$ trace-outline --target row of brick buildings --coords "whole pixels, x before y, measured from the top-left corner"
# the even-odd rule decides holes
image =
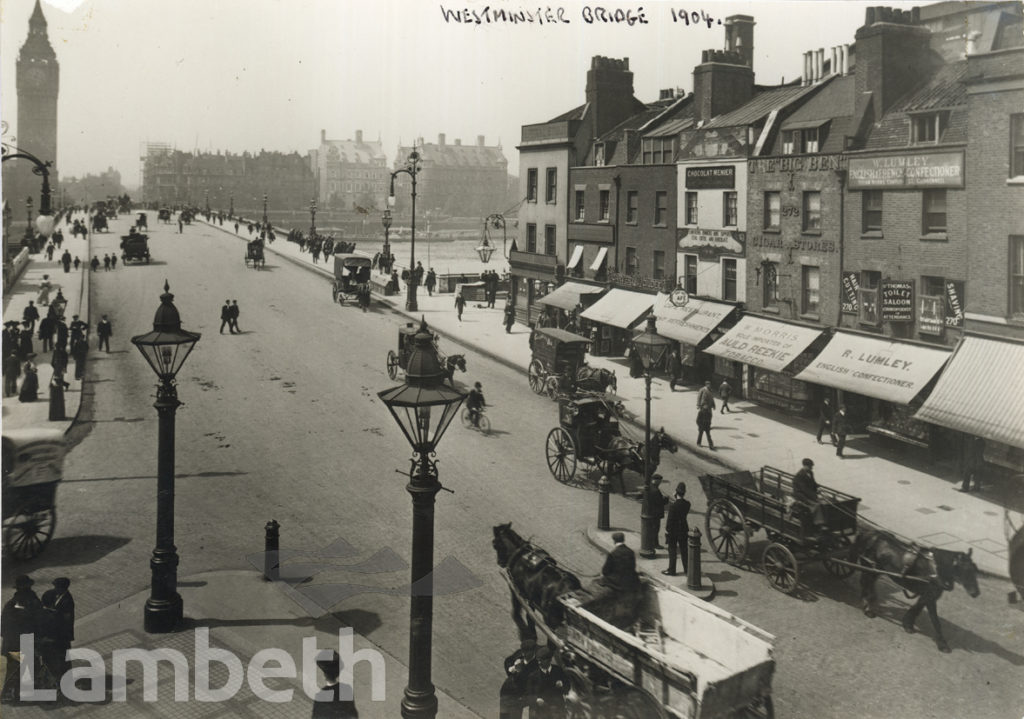
[[[845,404],[858,427],[926,447],[955,447],[965,433],[987,438],[990,457],[1018,466],[1024,442],[1024,410],[982,409],[977,398],[964,398],[942,383],[977,343],[967,339],[979,332],[1002,339],[979,370],[1009,380],[1016,361],[1023,362],[1024,306],[1024,18],[1020,2],[970,3],[945,2],[907,11],[870,7],[851,44],[805,52],[802,78],[780,86],[759,86],[754,80],[754,17],[739,14],[724,20],[726,50],[705,51],[693,74],[693,92],[664,91],[655,103],[636,100],[628,60],[594,57],[586,79],[586,103],[545,123],[523,125],[520,147],[520,242],[511,259],[513,295],[521,322],[579,314],[597,353],[622,354],[642,318],[653,311],[661,334],[675,340],[690,379],[728,379],[750,399],[791,412],[812,414],[826,396]]]

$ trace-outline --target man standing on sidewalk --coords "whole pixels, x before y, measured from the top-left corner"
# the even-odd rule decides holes
[[[511,303],[507,303],[504,312],[504,322],[506,333],[510,335],[515,319],[515,314],[513,305]]]
[[[666,522],[666,540],[669,552],[669,567],[661,573],[667,576],[676,576],[676,570],[677,556],[681,557],[681,561],[684,574],[688,572],[687,541],[689,531],[688,516],[691,506],[690,502],[685,499],[686,485],[681,481],[677,486],[673,500],[669,507]]]
[[[232,304],[230,310],[230,326],[233,333],[240,333],[240,329],[238,324],[238,320],[240,312],[237,302],[237,300],[232,300]]]
[[[697,446],[701,446],[701,441],[705,434],[707,437],[709,449],[714,450],[713,441],[710,432],[711,432],[714,404],[709,405],[704,405],[699,408],[696,419],[696,423],[698,427],[698,433]]]
[[[973,491],[981,491],[980,473],[984,463],[984,438],[973,436],[969,436],[964,439],[962,470],[962,484],[958,491],[969,492],[973,481]]]
[[[829,398],[824,398],[821,405],[819,413],[819,423],[817,435],[817,441],[820,445],[822,440],[822,435],[825,429],[828,428],[830,437],[833,444],[837,442],[832,428],[834,417],[834,412]]]
[[[666,506],[670,500],[661,492],[659,486],[663,480],[662,474],[653,474],[650,483],[643,491],[643,499],[641,511],[642,521],[650,525],[648,536],[652,537],[654,541],[654,549],[662,549],[658,541],[661,521],[664,516]]]
[[[97,324],[98,346],[97,350],[104,350],[109,353],[110,349],[109,344],[109,339],[112,335],[112,325],[106,314],[103,314],[101,321]]]
[[[840,405],[839,409],[834,418],[833,423],[833,433],[836,439],[836,456],[843,458],[842,452],[845,445],[848,429],[845,406]]]
[[[712,412],[715,408],[715,405],[712,388],[710,380],[706,380],[698,393],[697,400],[697,408],[709,407]]]
[[[466,304],[466,300],[460,291],[455,298],[455,306],[457,311],[458,319],[461,322],[463,312]]]
[[[40,316],[37,308],[35,305],[33,300],[29,300],[28,304],[23,311],[23,321],[28,324],[30,331],[34,331],[36,322]]]
[[[722,406],[720,413],[723,413],[730,410],[728,404],[731,394],[731,386],[726,378],[724,379],[719,390]]]
[[[222,306],[220,315],[221,319],[221,324],[219,333],[223,334],[223,330],[226,324],[233,334],[231,319],[231,310],[230,301],[226,300],[224,305]]]

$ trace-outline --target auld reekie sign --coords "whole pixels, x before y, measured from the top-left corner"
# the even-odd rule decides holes
[[[848,168],[849,181],[847,186],[851,190],[899,188],[941,187],[960,188],[964,186],[963,174],[964,158],[963,152],[922,153],[865,158],[850,158]]]

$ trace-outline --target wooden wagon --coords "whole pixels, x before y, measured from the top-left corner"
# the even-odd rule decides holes
[[[30,559],[40,553],[52,538],[56,523],[56,489],[61,480],[65,447],[63,431],[49,429],[4,430],[2,441],[2,537],[4,554],[13,559],[20,560]]]

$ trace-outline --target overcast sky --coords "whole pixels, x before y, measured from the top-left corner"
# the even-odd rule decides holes
[[[381,139],[390,165],[399,142],[408,144],[417,136],[436,143],[438,132],[470,144],[483,134],[488,144],[502,144],[512,172],[518,172],[517,144],[521,125],[542,122],[583,103],[587,68],[593,55],[629,58],[637,98],[651,102],[662,88],[692,89],[692,70],[702,50],[724,48],[724,29],[718,22],[686,24],[672,14],[702,10],[715,21],[739,13],[755,16],[755,74],[759,84],[775,84],[801,74],[803,51],[848,42],[863,21],[868,2],[796,0],[788,2],[661,2],[588,4],[568,2],[546,5],[569,22],[464,24],[446,20],[442,10],[537,10],[535,2],[388,0],[53,0],[42,4],[60,67],[58,114],[58,162],[61,175],[79,176],[115,167],[129,188],[139,182],[140,148],[145,141],[169,143],[180,150],[305,152],[317,145],[322,128],[330,139],[351,139],[360,128],[366,139]],[[1,113],[16,136],[15,60],[26,37],[34,0],[0,0],[0,84]],[[583,17],[585,7],[642,11],[647,24],[588,24]]]

